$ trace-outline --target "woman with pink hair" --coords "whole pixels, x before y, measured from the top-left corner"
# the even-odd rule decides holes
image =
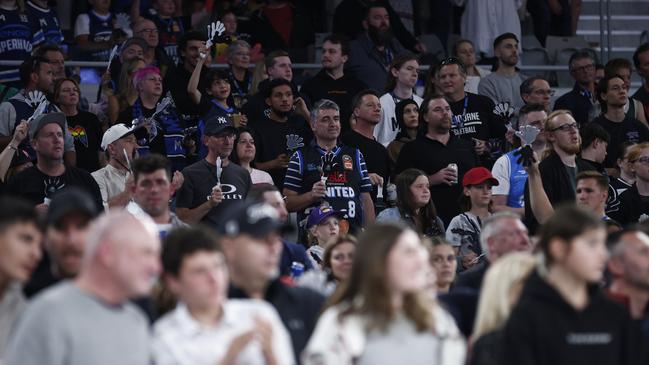
[[[172,163],[172,171],[181,170],[186,166],[186,156],[192,152],[189,145],[185,141],[185,126],[170,96],[163,98],[163,83],[159,68],[152,66],[147,66],[135,72],[132,79],[133,85],[138,94],[138,98],[133,105],[128,107],[119,114],[118,121],[128,125],[132,123],[144,126],[148,134],[135,132],[140,146],[139,154],[156,153],[166,156]],[[156,113],[156,110],[166,103],[167,97],[171,103],[163,110]]]

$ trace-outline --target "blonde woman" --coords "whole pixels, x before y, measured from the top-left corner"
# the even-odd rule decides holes
[[[484,278],[473,334],[473,345],[469,365],[498,365],[500,342],[502,334],[501,331],[513,308],[518,301],[523,284],[534,268],[536,260],[529,252],[515,252],[507,255],[500,259],[489,268]]]

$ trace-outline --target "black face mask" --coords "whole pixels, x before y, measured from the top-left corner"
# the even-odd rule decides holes
[[[369,24],[368,33],[369,37],[375,44],[380,45],[385,45],[389,43],[393,38],[393,34],[391,28],[389,27],[383,30],[379,28]]]

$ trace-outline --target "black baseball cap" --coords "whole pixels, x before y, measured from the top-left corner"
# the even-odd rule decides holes
[[[70,214],[77,213],[85,216],[91,220],[92,219],[99,215],[100,211],[95,202],[89,193],[76,187],[69,187],[55,194],[49,206],[47,217],[47,226],[56,226],[60,224],[61,219]]]
[[[226,236],[237,236],[241,234],[247,234],[257,238],[261,238],[273,232],[283,233],[292,231],[293,227],[281,220],[275,208],[263,202],[253,202],[246,201],[239,202],[229,209],[218,228],[219,233]]]

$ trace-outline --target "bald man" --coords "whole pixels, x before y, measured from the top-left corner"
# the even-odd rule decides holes
[[[160,244],[155,223],[147,216],[137,216],[125,211],[112,211],[98,219],[90,226],[80,273],[74,281],[63,282],[46,291],[30,303],[15,328],[7,350],[6,364],[28,364],[73,365],[146,364],[150,363],[148,323],[143,313],[128,300],[148,294],[160,271],[159,255]]]

